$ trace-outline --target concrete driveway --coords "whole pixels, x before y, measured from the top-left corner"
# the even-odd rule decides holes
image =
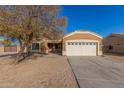
[[[72,56],[74,57],[68,57],[69,61],[76,76],[78,82],[80,86],[80,87],[85,88],[110,88],[115,87],[119,88],[120,87],[124,88],[124,63],[122,62],[117,62],[113,60],[107,59],[103,57],[76,57]]]

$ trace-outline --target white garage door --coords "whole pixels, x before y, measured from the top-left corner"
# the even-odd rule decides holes
[[[96,56],[96,47],[97,43],[95,42],[86,42],[82,41],[84,42],[70,41],[72,42],[66,42],[66,55],[69,56]]]

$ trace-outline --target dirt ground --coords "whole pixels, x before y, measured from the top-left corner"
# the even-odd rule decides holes
[[[117,54],[108,53],[104,54],[104,57],[107,58],[121,62],[124,62],[124,54]]]
[[[24,88],[39,88],[43,87],[47,88],[52,87],[52,88],[56,87],[65,88],[69,87],[73,88],[74,87],[78,87],[73,72],[72,74],[72,70],[69,65],[67,61],[66,57],[52,54],[32,59],[26,60],[26,61],[16,65],[11,63],[13,60],[9,57],[0,57],[0,87],[10,87],[15,88],[19,87]]]

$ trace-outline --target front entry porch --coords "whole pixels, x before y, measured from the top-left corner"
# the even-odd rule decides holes
[[[60,41],[56,40],[47,40],[47,44],[46,42],[45,46],[48,48],[44,48],[44,43],[43,41],[34,41],[31,45],[31,52],[45,53],[45,51],[48,51],[50,53],[54,53],[59,54],[57,53],[61,54],[62,52],[62,43]]]

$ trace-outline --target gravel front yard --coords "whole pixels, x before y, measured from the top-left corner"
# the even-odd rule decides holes
[[[45,87],[78,87],[73,73],[67,61],[67,59],[66,57],[53,54],[51,54],[43,57],[39,57],[35,59],[31,59],[16,65],[12,64],[10,64],[12,60],[8,57],[4,57],[0,58],[0,87],[15,87],[13,88],[20,87],[36,87],[34,88]]]
[[[124,54],[105,54],[104,57],[109,59],[118,61],[119,62],[124,62]]]

